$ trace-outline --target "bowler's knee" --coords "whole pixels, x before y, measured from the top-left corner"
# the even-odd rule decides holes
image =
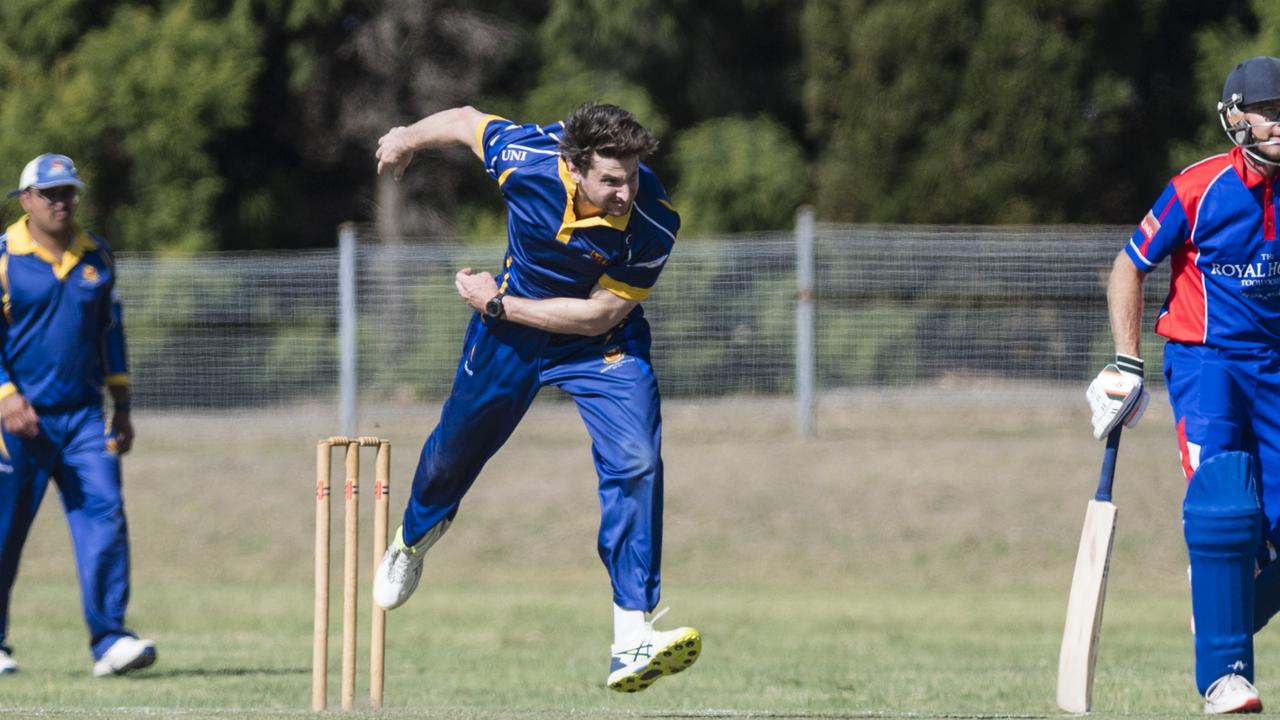
[[[636,481],[651,480],[659,472],[662,463],[659,446],[655,443],[634,442],[621,444],[615,456],[608,459],[608,464],[612,472],[618,476]]]

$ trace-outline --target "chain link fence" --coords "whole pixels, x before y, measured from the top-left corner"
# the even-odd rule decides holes
[[[814,377],[816,395],[847,389],[887,390],[990,383],[1050,387],[1084,386],[1111,353],[1104,289],[1106,274],[1130,230],[1110,227],[883,227],[818,225],[814,234]],[[339,391],[339,254],[337,249],[287,253],[209,254],[186,258],[122,252],[118,262],[136,405],[153,410],[257,407],[310,402],[336,404]],[[682,238],[644,310],[653,328],[655,365],[665,397],[786,396],[796,389],[796,237],[784,233]],[[365,234],[357,243],[355,272],[359,395],[362,403],[439,401],[448,393],[470,311],[455,293],[452,276],[461,266],[497,271],[504,253],[501,244],[383,242]],[[1149,331],[1167,285],[1167,269],[1148,280],[1144,346],[1149,366],[1158,367],[1160,342]]]

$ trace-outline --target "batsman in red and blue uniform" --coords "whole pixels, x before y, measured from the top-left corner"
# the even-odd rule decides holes
[[[134,435],[130,418],[126,348],[113,256],[103,237],[83,231],[73,220],[83,183],[69,157],[47,153],[28,163],[12,196],[19,197],[26,214],[0,235],[0,419],[4,424],[0,445],[0,672],[17,671],[7,637],[10,599],[23,546],[50,481],[57,483],[72,538],[95,677],[122,674],[153,664],[156,655],[153,641],[140,639],[124,625],[130,587],[128,534],[122,494],[120,454],[128,451]],[[110,387],[115,411],[109,424],[103,412],[103,386]]]
[[[421,575],[423,554],[452,524],[462,499],[488,459],[505,443],[543,385],[556,386],[572,397],[591,437],[601,511],[598,551],[612,582],[615,638],[607,686],[618,691],[637,691],[692,664],[700,652],[701,637],[693,627],[661,632],[652,627],[661,584],[663,473],[659,392],[650,359],[650,330],[639,303],[648,297],[673,249],[680,220],[657,176],[642,161],[658,143],[631,113],[615,106],[586,104],[559,124],[520,124],[467,107],[442,111],[408,127],[394,128],[379,141],[379,172],[390,166],[398,179],[416,150],[453,145],[470,147],[499,187],[508,209],[508,245],[497,275],[464,268],[454,277],[458,293],[474,308],[451,391],[438,424],[423,447],[403,523],[375,576],[374,599],[385,608],[399,607],[413,591]]]
[[[1095,437],[1105,437],[1119,422],[1135,423],[1145,403],[1139,343],[1143,278],[1165,260],[1171,267],[1170,290],[1155,322],[1155,332],[1166,338],[1163,370],[1173,411],[1178,448],[1187,483],[1182,522],[1189,555],[1197,683],[1208,713],[1257,712],[1263,707],[1255,686],[1253,635],[1280,609],[1280,564],[1274,562],[1280,542],[1280,245],[1277,241],[1277,180],[1280,176],[1280,59],[1260,56],[1239,64],[1227,77],[1219,110],[1222,125],[1235,148],[1186,168],[1171,180],[1115,261],[1107,289],[1117,357],[1090,387]]]

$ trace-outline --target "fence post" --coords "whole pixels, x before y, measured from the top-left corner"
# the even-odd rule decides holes
[[[348,222],[339,226],[338,233],[339,259],[339,301],[338,336],[340,348],[339,403],[341,434],[350,437],[357,436],[358,391],[357,384],[357,319],[356,296],[356,234],[354,224]]]
[[[797,431],[801,437],[812,437],[814,433],[814,385],[815,365],[814,304],[814,241],[815,225],[813,209],[804,205],[797,211],[795,228],[797,280],[796,307],[796,360],[795,371],[796,415]]]

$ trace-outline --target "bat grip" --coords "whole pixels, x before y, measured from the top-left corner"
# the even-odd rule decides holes
[[[1110,502],[1112,498],[1112,489],[1116,462],[1120,441],[1122,426],[1119,425],[1108,434],[1098,486],[1094,499],[1101,502]]]

